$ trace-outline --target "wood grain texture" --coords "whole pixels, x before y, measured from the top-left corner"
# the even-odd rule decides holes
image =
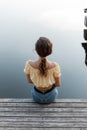
[[[54,102],[50,104],[40,104],[36,103],[31,99],[6,99],[2,98],[4,99],[0,99],[0,130],[87,130],[87,100],[85,99],[58,99]]]

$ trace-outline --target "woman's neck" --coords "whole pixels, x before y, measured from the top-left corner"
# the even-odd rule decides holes
[[[47,57],[38,57],[38,61],[40,62],[41,60],[46,59],[46,61],[48,61]]]

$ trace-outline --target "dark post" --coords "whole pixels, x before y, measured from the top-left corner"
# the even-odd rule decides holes
[[[87,8],[85,8],[84,11],[84,13],[87,13]]]
[[[85,63],[87,66],[87,28],[83,30],[83,36],[85,41],[86,39],[86,42],[82,43],[82,47],[84,48],[85,52]],[[87,27],[87,16],[85,14],[84,23],[85,27]],[[85,8],[84,11],[84,13],[87,13],[87,8]]]

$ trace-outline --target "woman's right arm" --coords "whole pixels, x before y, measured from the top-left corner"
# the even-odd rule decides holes
[[[55,65],[54,76],[55,82],[55,86],[60,86],[61,84],[61,76],[60,67],[56,62]]]
[[[59,87],[61,84],[61,78],[59,77],[55,77],[55,86]]]

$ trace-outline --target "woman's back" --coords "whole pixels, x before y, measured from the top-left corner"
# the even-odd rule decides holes
[[[33,83],[37,88],[40,87],[46,87],[46,88],[53,85],[54,83],[55,85],[56,78],[60,77],[60,67],[57,63],[53,62],[51,62],[47,60],[46,65],[46,69],[47,67],[46,72],[47,70],[47,75],[46,76],[41,74],[39,68],[40,60],[34,61],[30,60],[26,62],[25,70],[25,74],[26,72],[28,76],[29,73],[29,77]],[[56,85],[57,87],[57,84]]]

